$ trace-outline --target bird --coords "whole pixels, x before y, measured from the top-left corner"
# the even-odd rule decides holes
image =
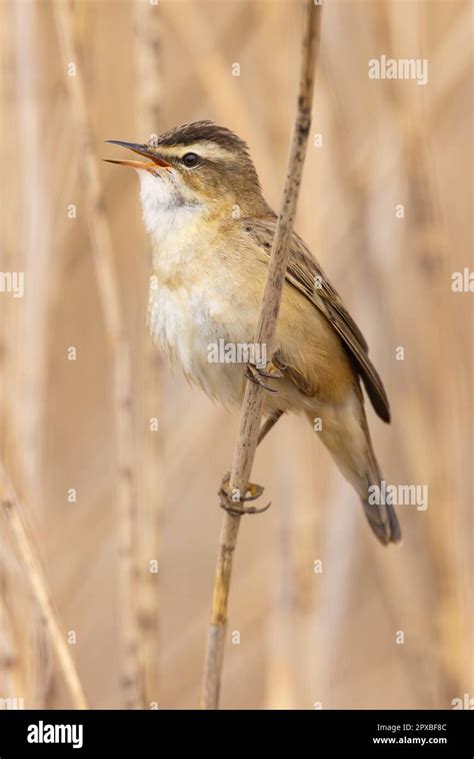
[[[145,160],[103,159],[136,170],[140,181],[140,198],[143,222],[153,244],[148,311],[148,329],[156,346],[167,356],[172,366],[180,366],[188,380],[226,407],[241,404],[247,379],[259,383],[265,388],[264,412],[269,429],[280,416],[288,412],[304,414],[315,429],[315,420],[319,420],[318,435],[343,475],[358,494],[370,527],[382,544],[397,543],[401,538],[400,526],[392,504],[369,497],[382,483],[381,471],[374,452],[364,407],[362,383],[376,413],[385,422],[390,423],[390,407],[383,384],[368,355],[368,346],[364,336],[308,246],[296,232],[292,233],[273,356],[264,356],[265,364],[249,360],[244,367],[240,360],[209,360],[211,346],[252,346],[278,217],[267,203],[247,143],[228,128],[206,120],[182,124],[143,144],[111,140],[106,142],[131,150]]]

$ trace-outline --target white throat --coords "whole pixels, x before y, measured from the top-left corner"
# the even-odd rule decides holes
[[[163,178],[153,176],[148,171],[139,170],[140,186],[140,197],[143,219],[146,229],[151,236],[153,242],[155,268],[158,263],[165,264],[166,259],[173,259],[176,266],[178,259],[185,260],[192,254],[196,237],[194,233],[195,224],[199,222],[204,209],[203,205],[191,201],[187,202],[178,184],[178,180],[171,172]]]
[[[187,202],[180,190],[175,177],[169,176],[161,178],[153,176],[149,172],[141,170],[138,172],[140,180],[140,196],[143,219],[146,229],[150,233],[155,244],[161,247],[165,243],[171,242],[172,237],[174,246],[180,243],[194,225],[203,210],[203,206],[197,203]]]

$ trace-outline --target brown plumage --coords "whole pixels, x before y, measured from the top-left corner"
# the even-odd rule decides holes
[[[269,380],[269,385],[276,390],[276,397],[266,400],[270,411],[278,409],[296,411],[309,404],[311,410],[306,410],[306,415],[312,425],[316,417],[322,419],[322,430],[318,433],[344,475],[353,485],[361,498],[368,521],[382,544],[401,540],[401,532],[394,509],[390,504],[372,505],[368,502],[367,491],[370,486],[379,486],[382,478],[372,445],[363,405],[363,398],[357,378],[361,378],[376,412],[386,422],[390,421],[389,403],[381,380],[369,358],[367,343],[360,330],[346,309],[342,300],[303,241],[294,233],[292,237],[278,331],[278,347],[286,376],[297,389],[300,397],[296,403],[292,398],[281,404],[278,380]],[[269,255],[276,224],[276,215],[271,217],[254,221],[244,227],[259,249]],[[298,341],[304,349],[295,351],[291,325],[301,323],[300,311],[311,335],[303,334]]]
[[[245,385],[243,364],[209,361],[209,347],[222,340],[231,345],[248,344],[253,340],[277,218],[266,202],[246,144],[231,131],[207,121],[183,125],[161,136],[153,146],[128,146],[152,160],[139,171],[144,222],[153,240],[153,283],[150,290],[149,327],[153,338],[174,364],[180,364],[188,378],[202,387],[207,394],[227,404],[241,402]],[[393,506],[369,503],[369,488],[380,484],[381,476],[371,443],[360,384],[360,378],[377,413],[387,423],[390,419],[389,403],[381,380],[369,358],[366,340],[302,238],[293,233],[277,331],[277,355],[282,378],[267,378],[266,411],[303,412],[313,426],[315,418],[322,420],[319,435],[342,472],[360,496],[370,525],[382,544],[400,541],[400,530]]]

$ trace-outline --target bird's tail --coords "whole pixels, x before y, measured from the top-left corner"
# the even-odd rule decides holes
[[[380,497],[381,473],[373,449],[362,403],[357,403],[351,408],[333,409],[328,413],[321,414],[322,426],[319,435],[344,476],[353,486],[361,499],[366,517],[373,531],[382,544],[396,543],[401,540],[401,530],[393,505],[381,502]],[[313,424],[313,415],[308,414],[311,423]]]
[[[365,492],[360,493],[363,507],[368,521],[373,531],[382,544],[386,545],[391,542],[396,543],[401,541],[401,531],[399,522],[394,507],[390,504],[380,503],[380,497],[381,489],[380,489],[382,478],[379,466],[372,448],[370,437],[367,437],[368,447],[367,488]],[[373,488],[369,496],[369,488]]]

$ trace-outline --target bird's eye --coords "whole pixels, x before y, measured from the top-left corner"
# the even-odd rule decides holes
[[[196,153],[190,152],[185,154],[182,158],[182,162],[186,167],[191,168],[195,166],[199,163],[199,157]]]

